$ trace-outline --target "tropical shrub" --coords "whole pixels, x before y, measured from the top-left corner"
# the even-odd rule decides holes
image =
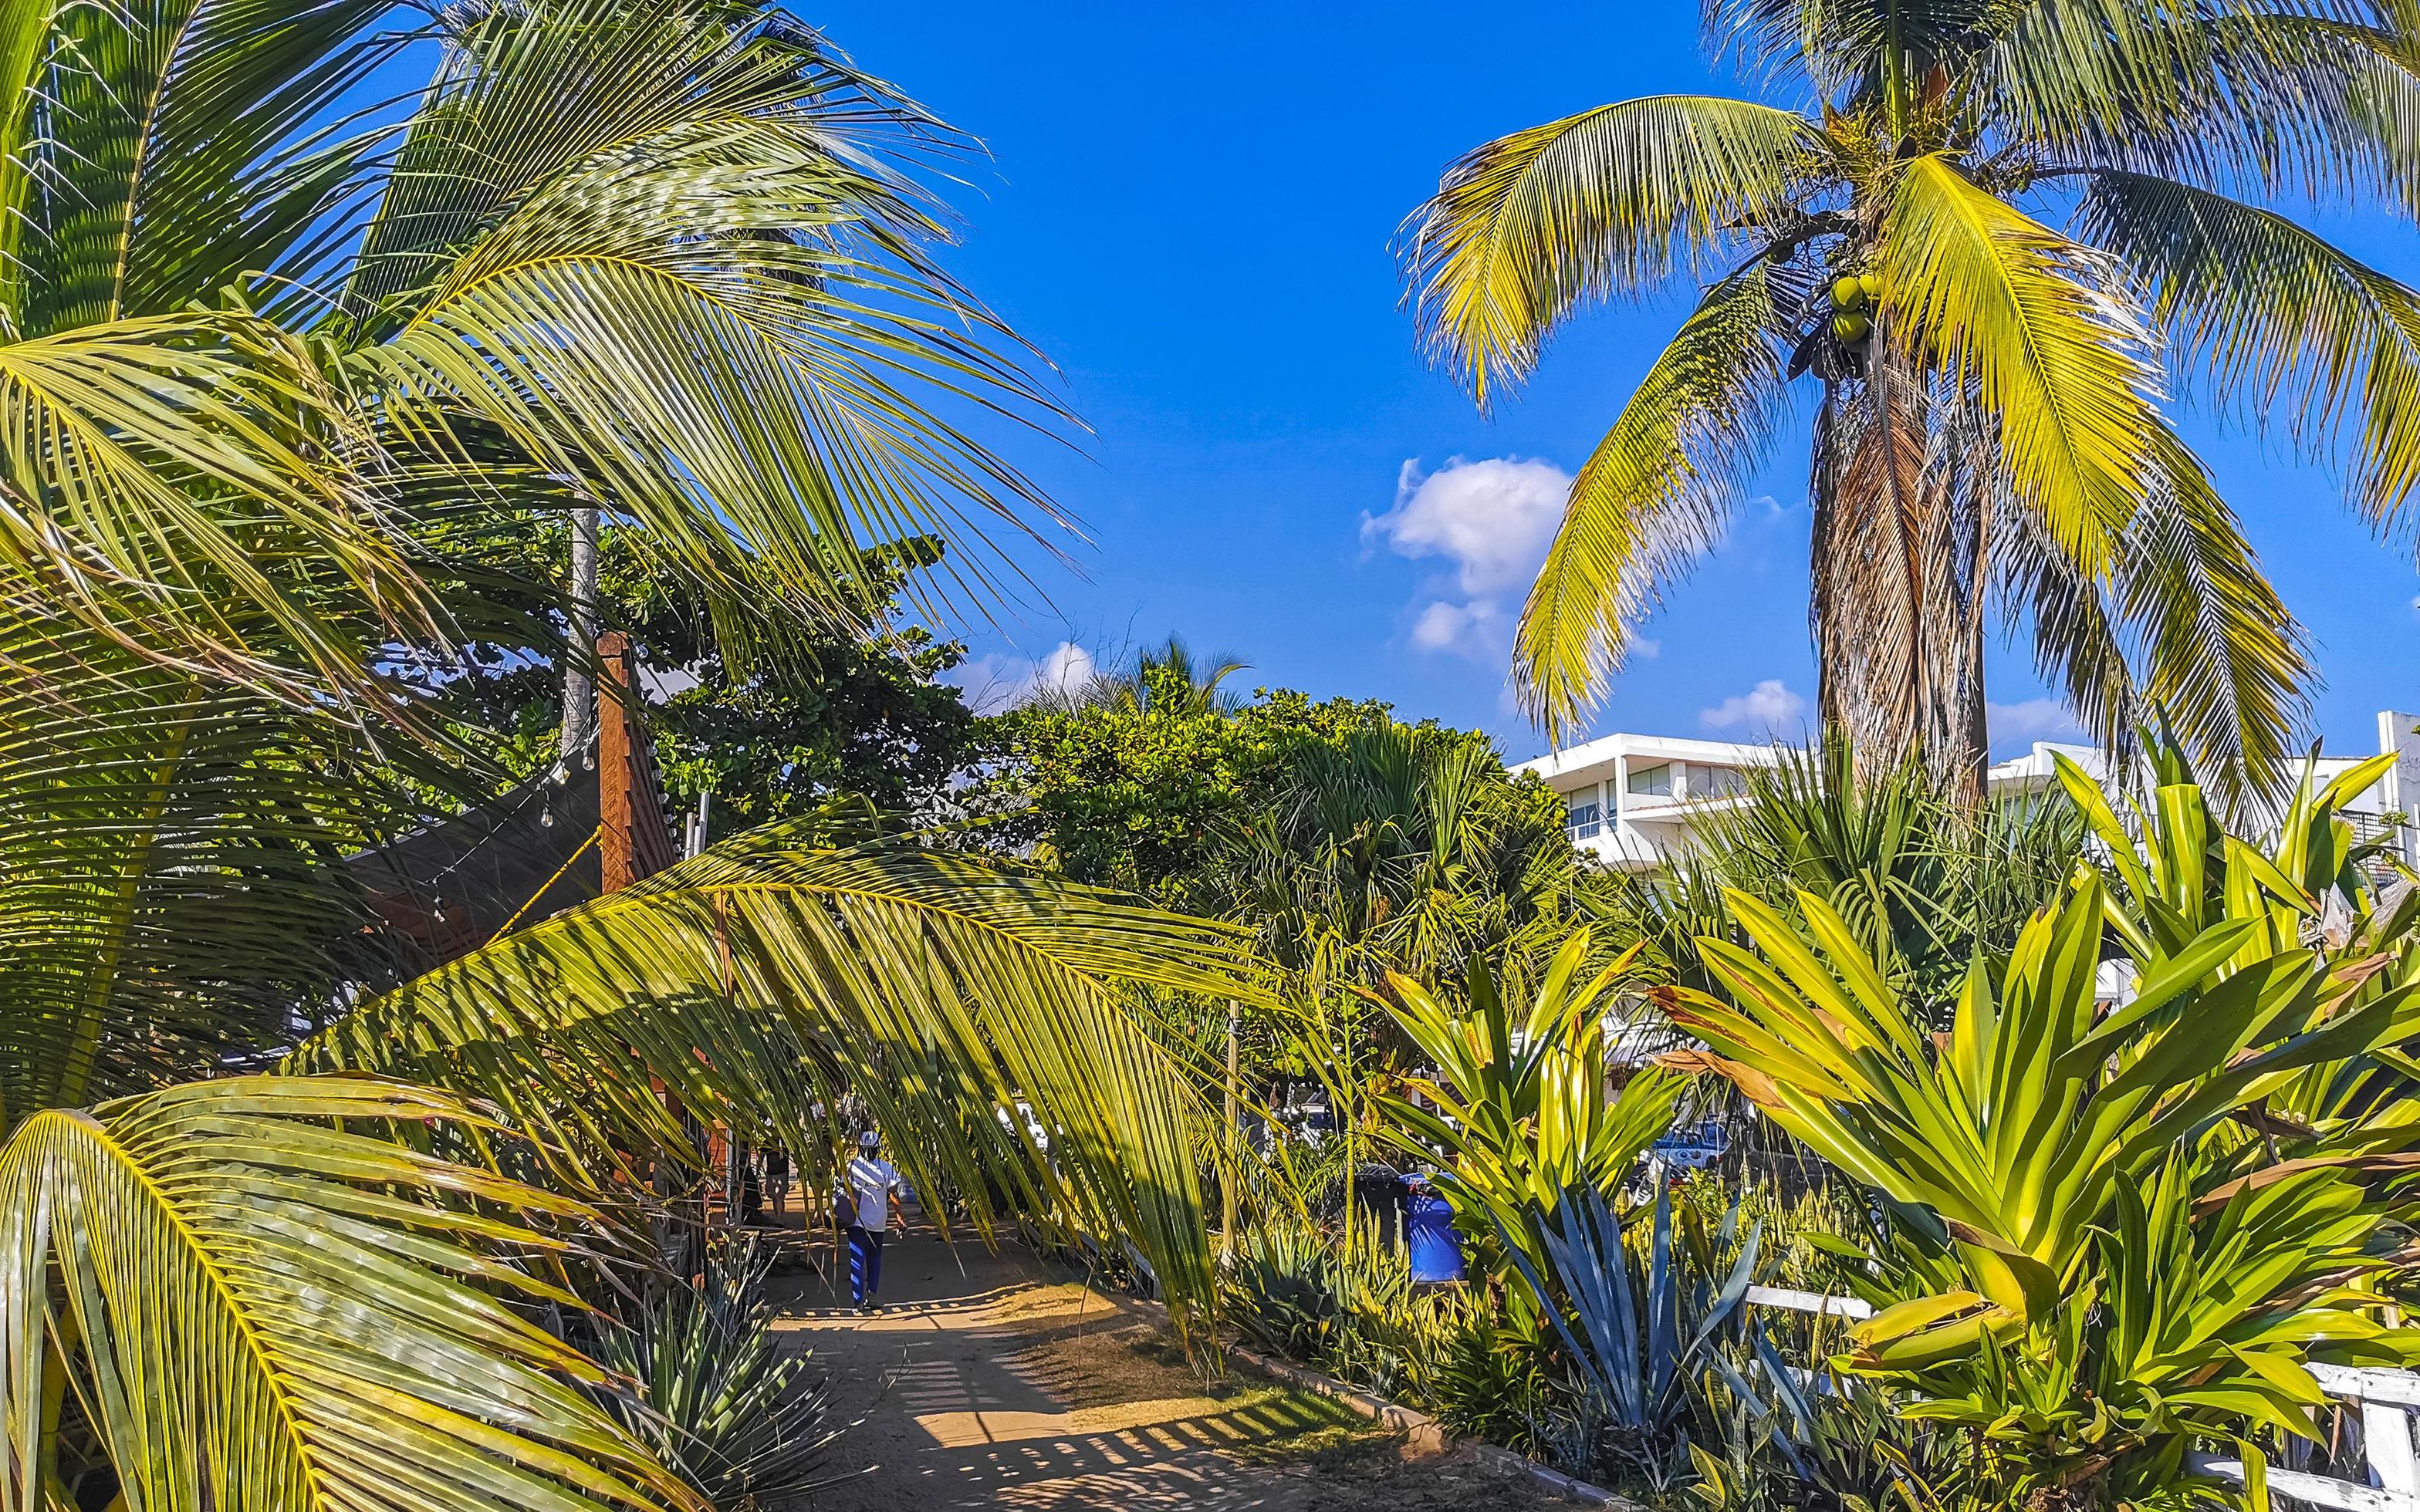
[[[1442,1160],[1433,1178],[1465,1228],[1501,1240],[1534,1274],[1550,1267],[1546,1235],[1568,1195],[1584,1190],[1609,1196],[1629,1180],[1644,1149],[1668,1129],[1683,1080],[1662,1071],[1642,1072],[1608,1100],[1604,1021],[1636,950],[1583,976],[1591,955],[1591,933],[1584,927],[1568,933],[1543,972],[1526,1011],[1509,1005],[1493,975],[1475,969],[1466,980],[1466,1006],[1456,1009],[1410,978],[1391,974],[1380,1000],[1428,1063],[1429,1074],[1408,1076],[1377,1099],[1388,1138],[1418,1161]]]
[[[2000,957],[1970,967],[1947,1035],[1884,978],[1866,942],[1828,902],[1804,893],[1789,915],[1738,892],[1728,900],[1749,943],[1702,942],[1720,995],[1682,988],[1663,993],[1668,1011],[1711,1048],[1691,1059],[1731,1081],[1762,1113],[1885,1199],[1896,1221],[1864,1288],[1881,1306],[1838,1365],[1893,1393],[1902,1413],[1965,1429],[1954,1487],[1978,1506],[2184,1506],[2220,1494],[2186,1460],[2197,1442],[2238,1444],[2257,1478],[2269,1443],[2311,1433],[2309,1412],[2326,1405],[2304,1359],[2397,1364],[2420,1359],[2420,1334],[2395,1326],[2381,1284],[2405,1234],[2391,1176],[2405,1166],[2407,1115],[2360,1101],[2303,1130],[2303,1151],[2269,1139],[2265,1101],[2319,1079],[2335,1082],[2420,1030],[2413,981],[2393,954],[2344,961],[2325,944],[2319,887],[2345,886],[2350,827],[2333,814],[2342,785],[2297,804],[2298,824],[2275,856],[2222,832],[2197,786],[2164,783],[2131,834],[2099,788],[2070,767],[2065,785],[2094,823],[2124,891],[2085,868]],[[2094,1000],[2105,938],[2133,954],[2134,995],[2104,1014]]]

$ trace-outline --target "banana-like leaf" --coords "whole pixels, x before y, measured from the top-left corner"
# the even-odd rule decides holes
[[[808,1104],[846,1091],[862,1098],[930,1208],[947,1222],[943,1195],[964,1199],[981,1226],[993,1212],[992,1181],[1037,1198],[1071,1201],[1098,1232],[1127,1236],[1154,1264],[1181,1319],[1193,1323],[1211,1288],[1199,1174],[1213,1153],[1210,1069],[1154,1029],[1136,990],[1264,1002],[1240,934],[1015,869],[887,844],[845,851],[793,850],[779,828],[735,840],[633,887],[508,935],[365,1005],[301,1048],[293,1066],[399,1072],[479,1092],[556,1142],[597,1149],[637,1135],[677,1149],[681,1135],[632,1069],[639,1064],[693,1109],[807,1150],[829,1134],[808,1124]],[[1051,1135],[1054,1170],[1026,1146],[1025,1120],[994,1117],[1022,1099]]]
[[[1483,407],[1493,387],[1516,385],[1533,367],[1552,329],[1587,299],[1638,294],[1738,235],[1735,228],[1778,218],[1814,162],[1820,138],[1806,117],[1766,105],[1709,97],[1656,96],[1607,105],[1488,143],[1451,165],[1435,195],[1407,222],[1403,260],[1419,324],[1433,353],[1469,382]]]
[[[523,1508],[560,1512],[670,1508],[705,1512],[705,1505],[577,1389],[608,1385],[604,1372],[534,1322],[545,1308],[579,1305],[532,1263],[574,1253],[591,1215],[578,1203],[468,1165],[412,1151],[383,1132],[400,1123],[455,1136],[468,1154],[494,1125],[447,1095],[370,1079],[253,1077],[196,1084],[83,1111],[47,1110],[21,1123],[0,1149],[0,1413],[6,1413],[0,1480],[13,1507],[73,1504],[61,1443],[82,1440],[106,1460],[127,1504],[182,1512],[238,1506],[334,1512]]]

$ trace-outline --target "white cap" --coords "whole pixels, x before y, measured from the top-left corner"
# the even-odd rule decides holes
[[[861,1134],[859,1141],[861,1149],[871,1149],[877,1148],[879,1143],[879,1134],[876,1130],[868,1129]]]

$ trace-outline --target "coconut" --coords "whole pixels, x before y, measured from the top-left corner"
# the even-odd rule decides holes
[[[1843,275],[1832,285],[1831,296],[1836,308],[1842,310],[1852,309],[1861,302],[1865,295],[1860,279],[1854,275]]]
[[[1879,279],[1870,272],[1859,274],[1856,281],[1867,301],[1878,298],[1881,286]]]
[[[1852,311],[1834,315],[1831,321],[1831,328],[1836,337],[1845,343],[1855,343],[1864,340],[1871,331],[1871,321],[1865,316]]]

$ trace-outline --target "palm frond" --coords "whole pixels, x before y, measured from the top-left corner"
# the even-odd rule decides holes
[[[1994,543],[2005,588],[2032,616],[2037,669],[2057,687],[2097,743],[2113,751],[2132,751],[2137,730],[2165,724],[2215,793],[2228,803],[2284,780],[2308,717],[2307,692],[2314,677],[2305,633],[2259,572],[2255,554],[2198,461],[2172,434],[2162,442],[2163,460],[2150,499],[2129,525],[2108,580],[2088,579],[2032,526],[2020,523]]]
[[[290,1042],[297,1021],[318,1014],[357,964],[346,945],[368,918],[333,864],[354,838],[343,824],[361,810],[359,731],[339,716],[298,711],[144,662],[93,635],[65,635],[58,625],[0,618],[0,1128],[44,1107],[79,1106],[217,1072],[232,1058]]]
[[[2180,183],[2144,175],[2104,172],[2092,175],[2080,211],[2085,234],[2123,259],[2153,288],[2159,316],[2194,368],[2206,373],[2216,393],[2265,423],[2273,420],[2294,439],[2316,447],[2339,432],[2341,420],[2358,419],[2359,440],[2346,446],[2358,506],[2381,527],[2398,527],[2420,474],[2420,293],[2349,256],[2282,215]]]
[[[2040,516],[2050,538],[2088,574],[2105,573],[2120,532],[2143,501],[2161,424],[2152,403],[2158,377],[2147,351],[2149,337],[2116,296],[2095,284],[2108,276],[2092,253],[2038,224],[1978,186],[1943,156],[1926,154],[1906,164],[1888,212],[1879,264],[1884,333],[1961,384],[1974,383],[1982,409],[2001,420],[1999,449],[2017,504]]]
[[[1125,904],[1097,891],[954,856],[881,845],[844,851],[798,850],[780,827],[733,841],[636,887],[504,937],[362,1007],[301,1048],[296,1068],[383,1069],[489,1095],[515,1119],[589,1149],[636,1134],[676,1149],[683,1138],[631,1071],[634,1058],[693,1109],[807,1150],[826,1135],[805,1124],[811,1102],[862,1097],[921,1192],[957,1196],[986,1226],[997,1181],[1016,1196],[1073,1202],[1099,1233],[1126,1235],[1149,1257],[1182,1319],[1194,1322],[1211,1288],[1200,1193],[1209,1071],[1155,1032],[1131,994],[1139,989],[1261,1002],[1250,955],[1237,931]],[[1022,1098],[1052,1135],[1051,1170],[1026,1143],[1023,1119],[995,1119]]]
[[[2170,433],[2163,444],[2157,486],[2148,505],[2130,525],[2115,587],[2118,608],[2143,640],[2142,692],[2188,751],[2206,783],[2230,803],[2244,791],[2273,790],[2287,780],[2290,760],[2306,731],[2308,688],[2316,678],[2304,631],[2260,571],[2253,549],[2196,458]]]
[[[2053,164],[2090,166],[2355,203],[2383,189],[2409,206],[2420,193],[2420,42],[2395,4],[2218,0],[2192,7],[2145,6],[2131,0],[2032,0],[1978,57],[1974,93],[2001,131]]]
[[[816,102],[825,76],[803,77],[790,50],[766,51],[726,8],[664,0],[636,6],[575,0],[489,15],[459,54],[460,89],[439,94],[426,137],[439,166],[412,168],[396,192],[441,225],[467,224],[465,242],[427,244],[409,208],[372,229],[358,295],[375,297],[406,268],[435,261],[434,276],[386,298],[403,318],[355,360],[362,383],[393,424],[443,455],[459,451],[453,419],[470,413],[649,530],[658,555],[706,592],[726,653],[741,658],[783,620],[875,613],[855,563],[865,548],[923,534],[952,543],[937,579],[954,597],[992,601],[1018,576],[989,532],[1042,543],[1060,520],[1035,486],[946,414],[988,410],[1047,424],[1059,410],[1003,351],[1014,338],[934,267],[927,250],[941,229],[891,171],[869,158]],[[627,89],[615,69],[630,71],[626,99],[574,134],[577,154],[533,131],[563,110],[557,70]],[[474,147],[529,157],[499,178],[429,187],[445,162]]]
[[[325,382],[302,341],[242,312],[187,312],[92,325],[0,346],[0,604],[31,620],[55,615],[167,665],[299,702],[371,691],[370,655],[383,641],[442,642],[443,623],[365,464],[367,442],[340,395]]]
[[[1435,195],[1407,220],[1401,258],[1417,320],[1433,358],[1456,369],[1485,407],[1493,385],[1515,385],[1532,370],[1551,330],[1583,300],[1637,293],[1787,214],[1820,143],[1813,127],[1798,115],[1765,105],[1707,97],[1656,96],[1611,104],[1488,143],[1450,165]]]
[[[495,1127],[446,1095],[362,1078],[251,1078],[194,1084],[85,1112],[51,1109],[22,1123],[0,1149],[0,1330],[6,1336],[0,1479],[24,1505],[62,1505],[61,1431],[70,1427],[114,1472],[123,1504],[149,1508],[274,1507],[308,1512],[403,1512],[404,1508],[706,1509],[576,1387],[607,1385],[605,1372],[529,1320],[524,1306],[579,1305],[531,1263],[572,1255],[590,1215],[576,1202],[360,1131],[406,1123],[473,1142]]]
[[[0,47],[14,108],[0,137],[0,332],[33,336],[132,316],[166,314],[246,274],[274,269],[304,244],[358,168],[366,140],[322,145],[317,135],[340,100],[403,45],[404,34],[368,29],[393,8],[377,0],[139,0],[103,6],[33,0],[12,8]]]
[[[1776,289],[1777,271],[1761,259],[1712,287],[1654,364],[1575,479],[1564,518],[1524,609],[1513,670],[1516,697],[1555,740],[1581,719],[1619,669],[1631,624],[1651,607],[1661,589],[1719,538],[1743,476],[1758,463],[1781,400],[1782,369],[1774,341],[1781,306],[1795,291]]]

